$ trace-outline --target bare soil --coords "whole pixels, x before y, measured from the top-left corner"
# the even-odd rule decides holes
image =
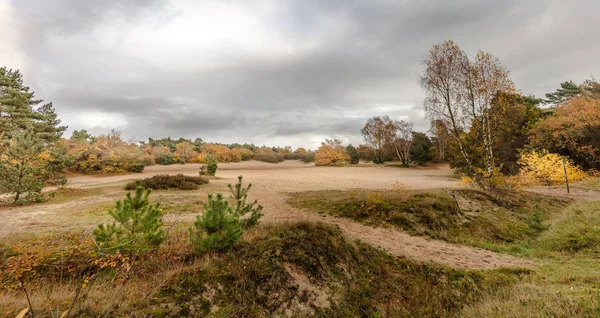
[[[316,167],[312,164],[304,164],[298,161],[287,161],[277,164],[252,162],[220,164],[217,176],[209,185],[197,191],[157,191],[152,195],[156,201],[158,197],[174,196],[177,200],[188,201],[192,198],[205,199],[207,192],[227,192],[227,184],[236,183],[238,175],[243,175],[245,181],[253,184],[249,199],[257,199],[264,208],[263,222],[285,222],[303,220],[318,221],[338,226],[347,236],[381,248],[393,255],[406,257],[421,261],[438,263],[461,269],[489,269],[498,267],[529,266],[530,261],[473,247],[467,247],[415,236],[396,230],[366,226],[346,219],[324,216],[294,208],[286,204],[287,193],[315,190],[376,189],[391,189],[397,181],[412,189],[454,188],[459,186],[448,166],[443,165],[414,169],[385,167],[366,164],[353,167]],[[70,178],[70,187],[78,189],[103,189],[96,194],[61,202],[0,209],[0,238],[25,233],[39,233],[82,228],[90,229],[106,218],[104,211],[123,195],[123,187],[126,181],[158,174],[176,174],[197,175],[200,164],[185,164],[187,165],[155,166],[147,167],[143,173],[112,176],[78,176]],[[192,221],[197,214],[196,210],[183,214],[166,214],[166,222]]]

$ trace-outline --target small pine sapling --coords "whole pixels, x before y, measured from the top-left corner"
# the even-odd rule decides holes
[[[215,198],[211,193],[208,197],[208,201],[203,204],[204,208],[204,213],[198,216],[191,229],[191,241],[194,248],[199,253],[211,251],[225,251],[235,246],[239,241],[243,232],[238,215],[230,205],[228,201],[224,199],[222,194],[218,193]]]
[[[130,253],[139,253],[148,250],[158,248],[163,241],[165,233],[162,229],[162,213],[159,208],[159,204],[151,205],[148,198],[151,193],[151,189],[146,189],[140,185],[138,180],[134,195],[127,193],[126,198],[122,201],[117,201],[114,208],[108,211],[109,215],[115,220],[112,224],[101,224],[93,233],[95,239],[100,248],[107,251],[125,251]]]
[[[206,163],[207,167],[206,167],[208,175],[213,176],[215,176],[218,166],[218,161],[216,157],[214,155],[210,154],[206,156]]]
[[[231,192],[231,199],[235,200],[235,204],[234,211],[240,218],[245,216],[246,214],[250,213],[249,217],[241,220],[241,223],[244,228],[246,228],[257,225],[259,223],[259,219],[264,215],[261,212],[263,208],[261,205],[255,206],[259,203],[256,200],[251,203],[247,203],[247,194],[253,184],[249,184],[245,189],[242,185],[242,176],[238,176],[238,183],[233,187],[230,183],[228,186]]]

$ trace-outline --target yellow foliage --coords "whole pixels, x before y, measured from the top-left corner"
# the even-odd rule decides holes
[[[545,152],[542,153],[532,152],[522,154],[519,160],[519,163],[522,167],[519,175],[521,184],[532,184],[540,182],[548,185],[559,184],[565,184],[565,179],[561,155]],[[587,177],[586,173],[578,167],[573,164],[568,160],[566,160],[566,169],[569,181],[578,181]]]
[[[336,146],[336,147],[329,145],[323,142],[321,146],[317,151],[315,155],[315,163],[317,166],[326,165],[343,165],[346,161],[350,159],[346,152],[345,148],[341,146]]]
[[[460,177],[460,183],[464,186],[470,186],[474,184],[474,179],[468,176],[464,175]]]

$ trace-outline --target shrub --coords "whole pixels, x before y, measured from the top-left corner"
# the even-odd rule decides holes
[[[133,196],[128,192],[124,201],[117,201],[114,208],[108,211],[109,215],[115,220],[111,225],[101,224],[93,233],[94,237],[99,247],[108,252],[113,252],[118,250],[133,253],[139,253],[151,249],[157,248],[164,241],[164,232],[162,229],[162,214],[158,202],[155,206],[150,204],[148,198],[151,193],[151,189],[146,189],[138,182]]]
[[[195,251],[199,253],[210,251],[225,251],[230,249],[238,243],[243,233],[243,228],[247,228],[258,224],[261,216],[262,206],[256,206],[257,202],[247,203],[247,193],[251,187],[251,183],[245,189],[242,185],[242,176],[238,176],[238,183],[234,186],[230,185],[228,186],[231,192],[231,199],[236,201],[232,207],[220,192],[215,196],[209,194],[207,202],[203,204],[204,208],[204,213],[196,218],[193,226],[190,230],[191,236],[191,241]],[[241,218],[250,212],[250,217],[243,219]]]
[[[194,190],[198,189],[200,185],[209,183],[207,179],[202,177],[186,176],[182,174],[174,175],[168,175],[158,175],[140,180],[129,182],[124,189],[129,190],[133,190],[137,188],[138,183],[145,188],[157,190],[171,189],[188,190]]]
[[[215,175],[218,168],[218,162],[217,158],[213,155],[210,154],[206,156],[206,167],[208,175],[213,176]]]
[[[277,153],[271,149],[269,148],[260,148],[262,149],[258,149],[254,155],[254,159],[260,161],[270,163],[276,163],[283,162],[285,159],[283,154]]]
[[[350,159],[349,160],[350,164],[358,164],[360,159],[360,155],[358,151],[354,146],[350,145],[349,144],[346,148],[346,151],[349,156]]]
[[[310,163],[315,161],[315,152],[311,151],[304,154],[303,155],[301,159],[304,163]]]
[[[557,184],[561,184],[565,182],[564,170],[563,168],[562,157],[556,154],[545,152],[539,153],[535,152],[523,153],[518,163],[521,165],[520,176],[522,183],[533,183],[540,182],[548,185]],[[586,176],[585,172],[573,164],[572,164],[570,160],[566,160],[566,169],[569,181],[578,181],[584,179]]]
[[[315,155],[315,162],[317,166],[326,165],[332,165],[337,166],[342,165],[351,158],[346,154],[346,150],[343,146],[335,144],[322,143],[320,148],[317,151]]]

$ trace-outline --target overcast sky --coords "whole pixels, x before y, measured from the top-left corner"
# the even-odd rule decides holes
[[[314,148],[325,138],[340,138],[355,144],[361,143],[360,129],[369,117],[386,114],[395,119],[410,119],[418,130],[428,130],[422,106],[424,94],[417,81],[423,56],[433,44],[449,39],[454,40],[471,56],[479,49],[493,53],[511,70],[512,77],[521,92],[542,97],[566,80],[580,81],[593,75],[600,76],[600,0],[528,0],[479,1],[341,0],[250,1],[134,0],[127,1],[97,0],[0,0],[0,66],[21,69],[27,83],[40,98],[53,102],[59,116],[69,127],[68,137],[73,129],[86,129],[95,134],[105,133],[112,128],[122,131],[125,137],[140,140],[150,137],[200,137],[207,141],[248,143]]]

